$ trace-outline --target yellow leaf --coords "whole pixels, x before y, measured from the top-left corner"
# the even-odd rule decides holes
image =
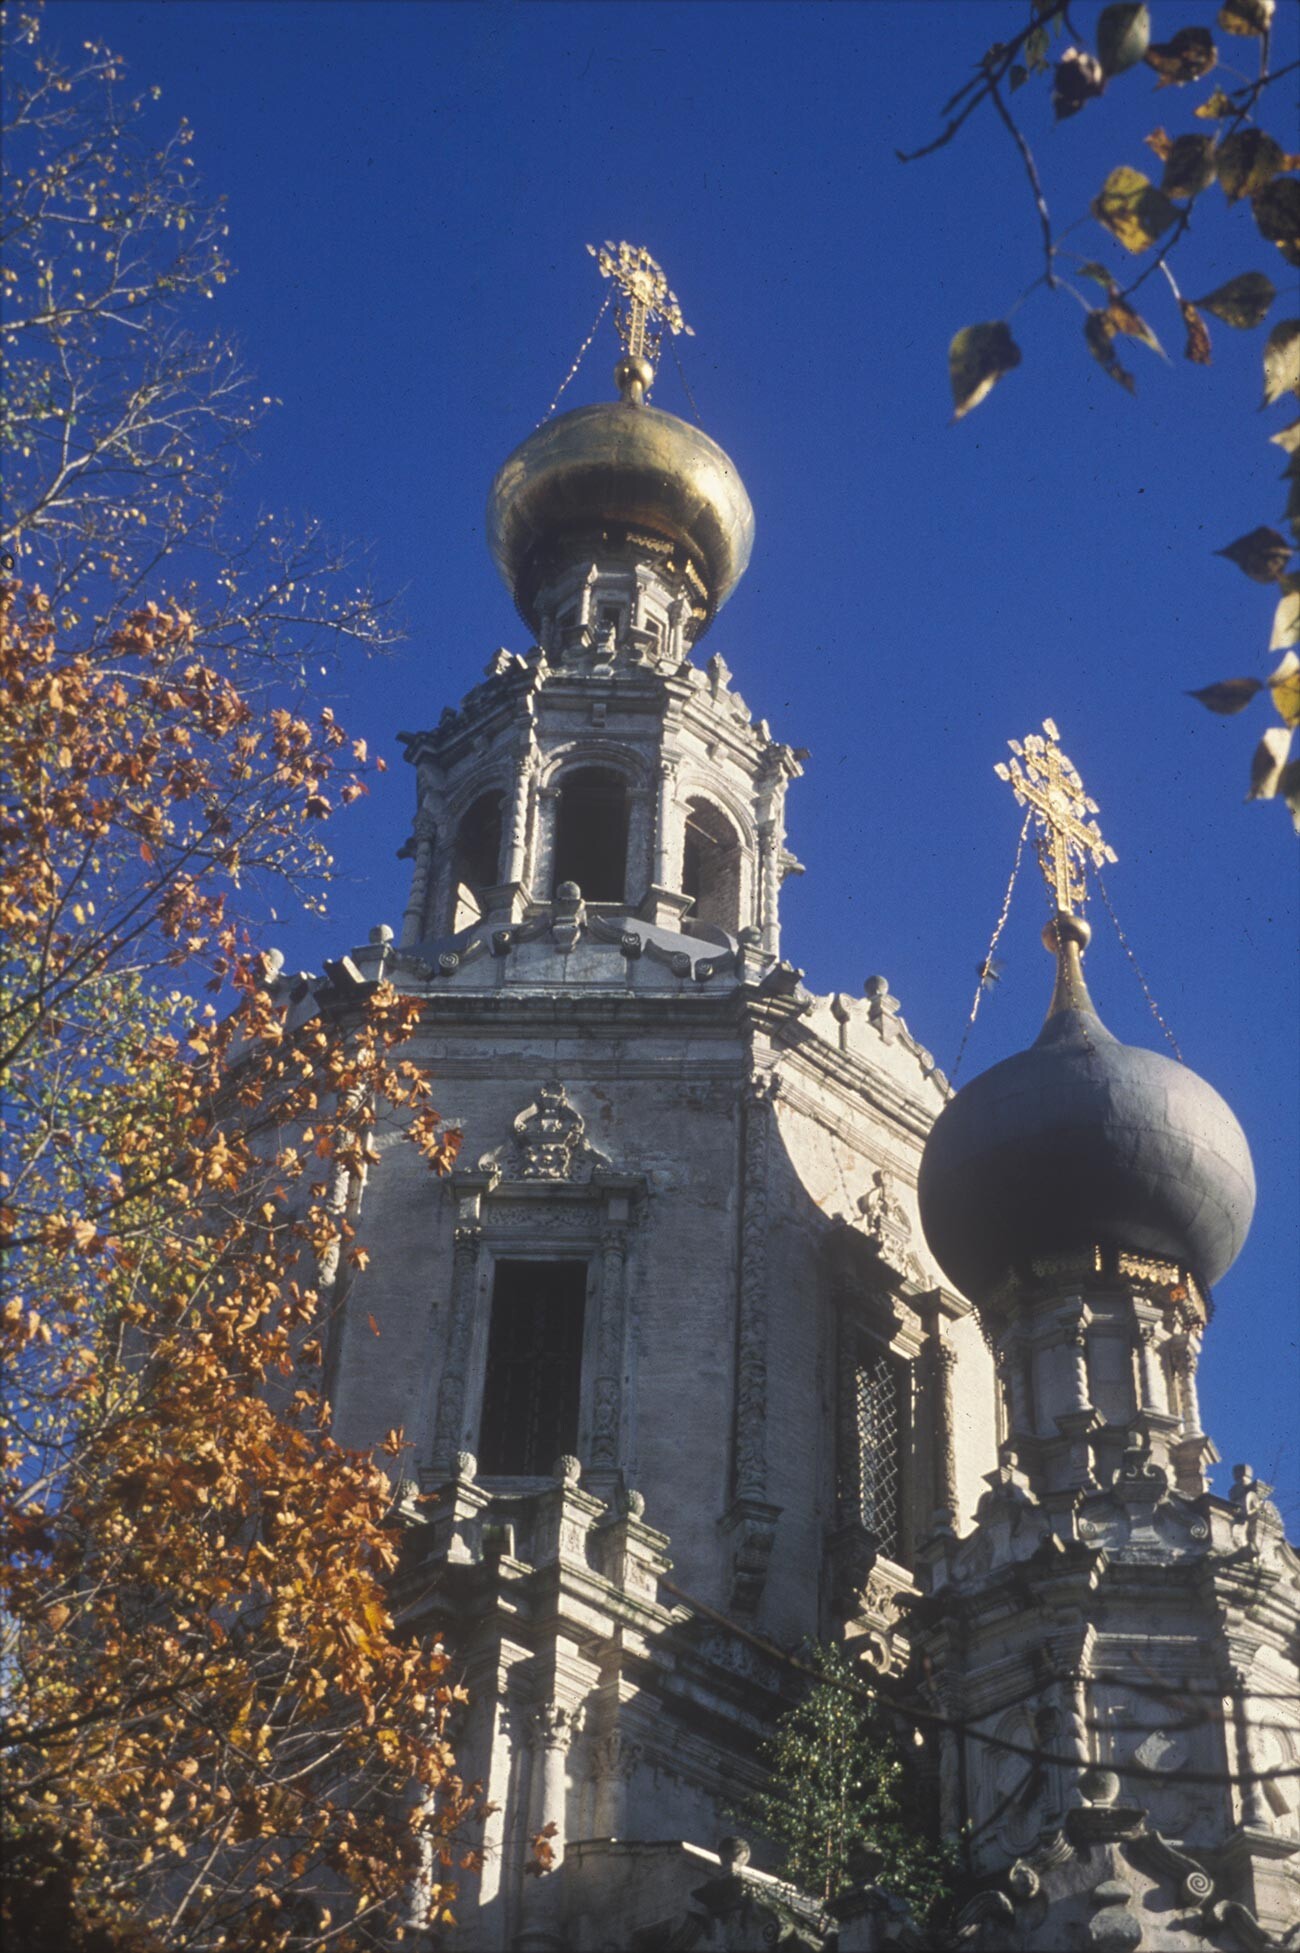
[[[949,373],[954,402],[953,420],[960,419],[985,399],[1000,377],[1020,364],[1021,354],[1005,322],[995,320],[963,328],[954,336],[949,349]]]
[[[1286,653],[1268,682],[1273,701],[1286,727],[1293,728],[1300,724],[1300,658],[1293,650]]]
[[[1135,254],[1150,248],[1157,238],[1177,220],[1179,213],[1175,206],[1143,173],[1128,166],[1119,166],[1110,173],[1090,208],[1097,220],[1114,235],[1124,248]]]
[[[1286,726],[1269,727],[1262,737],[1252,758],[1248,800],[1274,797],[1277,793],[1289,754],[1292,734]]]
[[[1300,589],[1290,591],[1282,597],[1276,608],[1269,650],[1274,651],[1284,650],[1300,642]],[[1274,682],[1279,674],[1274,673]]]

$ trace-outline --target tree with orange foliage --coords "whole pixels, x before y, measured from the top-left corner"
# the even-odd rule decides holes
[[[443,1650],[405,1644],[385,1598],[399,1540],[388,1474],[331,1442],[320,1366],[342,1277],[365,1259],[348,1222],[348,1194],[374,1162],[376,1125],[396,1119],[435,1171],[454,1156],[423,1075],[400,1055],[415,1005],[372,984],[345,1021],[288,1010],[249,929],[257,902],[278,886],[315,905],[329,865],[319,834],[332,808],[365,792],[366,751],[304,695],[302,632],[382,636],[370,602],[275,573],[255,590],[246,550],[214,555],[205,581],[186,547],[217,541],[156,443],[172,438],[117,412],[156,365],[181,280],[157,197],[190,211],[188,186],[154,186],[139,229],[111,199],[170,163],[127,138],[142,105],[109,100],[117,69],[99,50],[76,75],[38,57],[35,29],[22,25],[28,67],[9,71],[36,160],[8,159],[23,220],[7,239],[16,411],[7,425],[6,522],[18,574],[0,590],[0,934],[0,1065],[6,1108],[3,1466],[0,1745],[5,1794],[0,1917],[30,1952],[382,1946],[447,1914],[473,1800],[457,1778],[447,1727],[459,1697]],[[124,352],[106,345],[130,308],[86,309],[61,295],[67,206],[101,169],[113,224],[104,277],[131,280],[137,331]],[[102,406],[105,445],[85,429]]]

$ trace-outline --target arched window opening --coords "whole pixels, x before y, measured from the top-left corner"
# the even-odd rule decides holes
[[[587,767],[566,775],[561,783],[556,828],[554,887],[569,881],[577,884],[586,900],[598,902],[621,902],[625,896],[628,831],[628,803],[626,781],[610,769]]]
[[[681,892],[692,898],[694,906],[684,926],[689,928],[691,921],[709,924],[734,935],[740,927],[740,882],[741,852],[737,837],[729,822],[716,808],[703,799],[693,799],[687,804]]]
[[[533,1476],[551,1473],[557,1457],[577,1451],[587,1267],[586,1262],[502,1260],[496,1267],[491,1308],[487,1362],[478,1445],[479,1470],[485,1476]]]
[[[453,853],[452,879],[453,893],[453,932],[467,927],[482,916],[482,893],[499,883],[505,793],[498,790],[481,795],[465,813],[457,830]]]

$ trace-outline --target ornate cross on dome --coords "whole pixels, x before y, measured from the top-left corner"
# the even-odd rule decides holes
[[[587,245],[603,277],[612,278],[625,300],[616,312],[616,326],[628,358],[657,358],[659,338],[656,323],[666,326],[673,335],[695,336],[684,320],[677,297],[668,287],[665,273],[644,247],[635,247],[624,241],[617,245],[607,240],[601,248]]]
[[[1060,748],[1058,728],[1050,718],[1042,722],[1046,738],[1036,734],[1008,742],[1015,759],[994,766],[999,777],[1010,783],[1019,803],[1028,807],[1038,822],[1036,848],[1043,875],[1060,913],[1072,913],[1087,899],[1086,864],[1089,859],[1098,867],[1118,857],[1104,840],[1095,821],[1084,818],[1099,813],[1098,805],[1086,794],[1077,769]]]

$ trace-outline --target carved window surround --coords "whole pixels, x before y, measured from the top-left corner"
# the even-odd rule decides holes
[[[545,1086],[515,1122],[511,1142],[471,1170],[453,1172],[449,1183],[455,1206],[451,1283],[443,1324],[446,1352],[436,1406],[430,1467],[448,1473],[458,1452],[475,1450],[486,1368],[490,1310],[496,1263],[503,1259],[586,1259],[589,1268],[584,1326],[578,1452],[590,1475],[614,1477],[630,1464],[631,1437],[628,1392],[632,1356],[627,1299],[627,1264],[636,1217],[648,1189],[643,1176],[617,1172],[585,1140],[582,1121],[559,1086]]]
[[[838,1266],[834,1270],[836,1415],[834,1468],[836,1485],[837,1524],[827,1543],[832,1610],[842,1619],[858,1617],[867,1573],[876,1565],[900,1587],[911,1586],[908,1568],[938,1506],[947,1508],[953,1481],[951,1408],[945,1421],[944,1398],[948,1366],[931,1360],[942,1319],[951,1314],[941,1290],[900,1295],[898,1272],[881,1264],[875,1245],[847,1227],[839,1242]],[[885,1357],[896,1367],[898,1395],[897,1524],[901,1540],[896,1557],[887,1557],[863,1521],[859,1373]]]

